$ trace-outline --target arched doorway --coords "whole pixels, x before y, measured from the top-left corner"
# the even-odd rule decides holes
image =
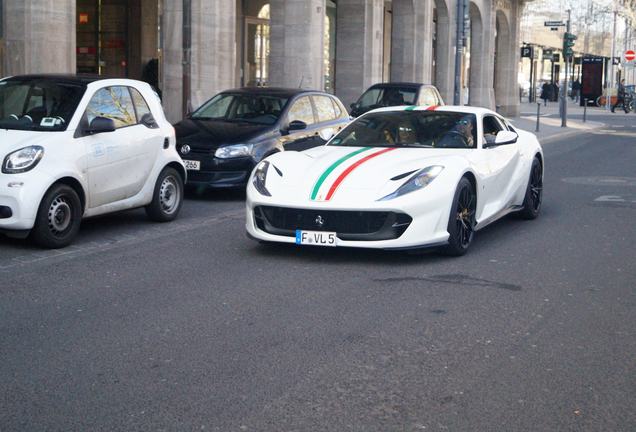
[[[243,7],[244,14],[243,59],[243,67],[242,86],[266,86],[269,81],[270,30],[270,4],[265,0],[245,0]]]

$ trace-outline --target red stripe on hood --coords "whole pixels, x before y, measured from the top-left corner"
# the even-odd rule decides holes
[[[359,160],[353,164],[344,171],[340,175],[335,181],[329,190],[325,199],[326,201],[331,199],[331,198],[336,191],[339,186],[342,182],[351,172],[364,163],[373,158],[380,155],[397,149],[395,148],[387,148],[382,150],[375,153],[369,155]]]

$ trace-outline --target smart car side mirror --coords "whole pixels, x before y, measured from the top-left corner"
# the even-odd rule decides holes
[[[353,110],[355,110],[359,108],[359,104],[356,102],[350,104],[350,108]]]
[[[90,123],[89,127],[85,131],[86,133],[91,134],[95,134],[109,132],[114,132],[116,129],[114,121],[111,119],[103,117],[95,117]]]

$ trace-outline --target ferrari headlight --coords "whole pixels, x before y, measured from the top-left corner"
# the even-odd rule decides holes
[[[261,194],[265,196],[271,196],[271,193],[267,189],[265,185],[269,166],[269,162],[263,160],[255,169],[252,182],[257,191]]]
[[[2,165],[2,173],[8,174],[12,174],[26,172],[34,168],[40,161],[44,153],[44,148],[40,146],[29,146],[13,152],[6,156]]]
[[[221,147],[217,149],[215,153],[215,157],[225,159],[239,157],[251,156],[252,154],[253,145],[243,144],[239,144],[237,145],[233,145]]]
[[[390,200],[409,193],[423,188],[430,184],[443,170],[443,166],[436,165],[434,166],[430,166],[423,169],[414,174],[411,178],[392,193],[378,200],[381,201]]]

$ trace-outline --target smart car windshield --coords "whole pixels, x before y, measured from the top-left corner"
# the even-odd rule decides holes
[[[190,117],[194,119],[209,119],[233,122],[242,122],[269,125],[275,124],[279,119],[288,99],[284,97],[269,95],[239,94],[229,94],[225,93],[217,95],[194,112]]]
[[[62,83],[44,79],[26,80],[11,79],[0,81],[0,129],[7,129],[43,131],[62,131],[66,129],[85,91],[85,86],[69,83]]]
[[[337,146],[377,147],[447,148],[468,149],[476,147],[476,119],[475,114],[455,112],[425,111],[387,111],[367,114],[355,120],[333,138],[328,145]]]
[[[368,90],[359,99],[358,104],[360,108],[369,109],[373,109],[381,107],[411,105],[415,104],[416,98],[416,90],[411,88],[395,88],[397,87],[379,88],[375,87]]]

